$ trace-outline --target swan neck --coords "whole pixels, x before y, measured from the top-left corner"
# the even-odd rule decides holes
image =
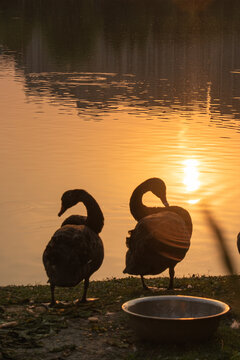
[[[89,193],[85,192],[84,192],[79,200],[80,201],[85,205],[87,211],[87,215],[86,224],[89,227],[98,234],[99,233],[100,233],[103,227],[104,223],[104,217],[100,207],[97,202]]]
[[[149,190],[147,190],[140,186],[141,187],[138,187],[134,190],[130,199],[129,208],[130,206],[130,212],[137,222],[138,221],[142,218],[148,215],[148,210],[149,208],[143,204],[142,200],[144,193],[145,193]]]

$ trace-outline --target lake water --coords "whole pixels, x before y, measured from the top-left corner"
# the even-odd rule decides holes
[[[213,275],[226,274],[214,237],[208,227],[202,210],[206,206],[211,210],[226,234],[230,251],[240,272],[240,260],[236,245],[236,237],[240,229],[240,158],[240,3],[234,0],[190,1],[116,0],[82,1],[78,0],[53,2],[12,0],[0,2],[0,107],[1,129],[0,138],[1,190],[0,207],[1,217],[0,285],[47,283],[41,257],[44,248],[63,219],[57,217],[62,193],[67,189],[84,188],[94,196],[102,208],[105,218],[105,225],[101,234],[105,247],[105,258],[102,266],[92,278],[99,279],[123,276],[126,249],[125,242],[128,230],[136,226],[128,205],[131,193],[138,184],[149,177],[160,177],[166,182],[169,204],[185,207],[191,214],[194,228],[190,249],[185,258],[176,268],[176,277],[198,274]],[[84,206],[78,205],[66,213],[66,217],[71,214],[85,214]],[[147,194],[143,200],[150,205],[159,205],[153,195]]]

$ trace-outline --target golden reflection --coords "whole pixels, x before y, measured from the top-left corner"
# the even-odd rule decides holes
[[[199,199],[194,199],[186,201],[190,204],[195,204],[199,202],[201,200]]]
[[[199,187],[200,186],[199,175],[198,167],[199,163],[197,160],[193,159],[188,159],[183,162],[185,166],[184,171],[184,178],[183,182],[186,186],[186,190],[189,192],[191,192],[197,190]]]
[[[184,177],[183,182],[186,187],[186,191],[189,192],[193,192],[199,189],[200,185],[199,176],[199,171],[198,169],[199,163],[197,160],[193,159],[188,159],[183,162],[184,166]],[[201,199],[192,199],[187,201],[191,204],[196,204]]]

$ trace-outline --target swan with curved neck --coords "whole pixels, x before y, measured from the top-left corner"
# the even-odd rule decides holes
[[[59,217],[68,209],[72,207],[81,201],[85,206],[87,211],[87,217],[82,217],[83,221],[85,218],[85,225],[89,227],[96,233],[100,233],[103,227],[104,223],[104,219],[103,214],[97,202],[87,191],[80,189],[76,189],[72,190],[69,190],[63,193],[61,200],[62,202],[61,208],[58,214]]]
[[[43,261],[46,272],[48,276],[51,289],[51,306],[55,305],[55,300],[54,291],[56,286],[71,287],[76,285],[84,279],[84,289],[81,302],[85,302],[90,277],[94,272],[98,270],[102,263],[104,256],[104,250],[102,241],[98,234],[101,232],[104,224],[104,217],[99,205],[93,197],[87,191],[80,189],[75,189],[64,192],[61,199],[61,209],[57,216],[61,216],[66,210],[80,202],[86,206],[87,216],[72,215],[64,221],[61,227],[54,233],[43,254]]]
[[[190,246],[190,240],[192,233],[192,223],[191,218],[187,210],[177,206],[170,206],[167,200],[166,193],[166,186],[163,180],[156,178],[150,178],[139,185],[132,193],[129,204],[131,213],[138,222],[134,230],[129,231],[130,236],[127,239],[126,244],[128,248],[126,255],[126,269],[122,272],[134,275],[140,275],[142,281],[143,287],[147,289],[144,279],[144,275],[154,275],[159,274],[168,268],[170,277],[169,289],[173,288],[173,282],[176,264],[184,258]],[[150,191],[160,199],[164,206],[154,207],[149,207],[143,204],[142,200],[144,193]]]
[[[148,207],[143,204],[142,200],[143,196],[146,192],[151,191],[154,195],[158,197],[166,207],[169,206],[166,196],[166,186],[164,182],[160,179],[158,178],[150,178],[142,183],[138,186],[136,188],[133,192],[131,196],[129,205],[131,214],[132,214],[136,221],[138,221],[144,217],[150,215],[154,213],[159,212],[159,207]]]

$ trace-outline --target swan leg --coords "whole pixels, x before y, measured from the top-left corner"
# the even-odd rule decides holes
[[[51,295],[51,300],[50,307],[52,307],[56,305],[55,297],[54,293],[55,289],[55,285],[51,284],[50,283]]]
[[[149,290],[148,286],[146,285],[144,279],[143,275],[141,275],[141,277],[142,285],[145,290]]]
[[[83,303],[87,302],[86,296],[89,285],[89,278],[85,278],[84,283],[84,289],[82,298],[80,302]]]
[[[169,273],[170,279],[169,283],[168,290],[173,289],[174,276],[175,274],[174,266],[170,266],[172,267],[169,267]]]

